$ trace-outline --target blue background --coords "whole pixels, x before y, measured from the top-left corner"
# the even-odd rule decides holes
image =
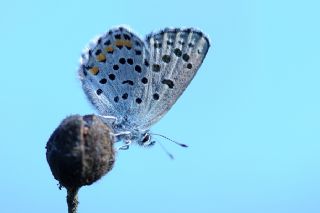
[[[112,172],[93,185],[81,188],[79,196],[80,201],[79,212],[168,212],[271,213],[320,212],[320,101],[319,97],[320,85],[320,55],[319,4],[315,1],[211,1],[207,0],[185,1],[164,0],[160,1],[54,1],[48,2],[32,0],[28,1],[11,0],[0,2],[0,54],[1,66],[0,89],[1,97],[0,202],[0,212],[66,212],[65,190],[58,190],[57,183],[52,176],[45,157],[45,145],[51,133],[66,116],[73,114],[89,114],[95,112],[84,95],[77,77],[77,68],[82,50],[92,38],[119,24],[126,24],[143,37],[150,32],[169,26],[178,27],[198,27],[211,37],[212,45],[205,60],[198,73],[186,91],[166,116],[152,128],[153,131],[190,145],[186,150],[166,141],[161,142],[177,157],[174,161],[170,160],[158,145],[148,150],[135,146],[118,154],[116,164]]]

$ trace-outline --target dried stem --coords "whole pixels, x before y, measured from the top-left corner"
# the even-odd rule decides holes
[[[79,188],[68,188],[67,191],[67,199],[68,209],[68,213],[77,213],[78,201],[78,196],[77,196]]]

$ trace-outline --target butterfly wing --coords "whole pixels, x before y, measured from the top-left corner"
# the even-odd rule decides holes
[[[172,106],[177,100],[186,88],[198,70],[207,52],[210,45],[207,37],[197,30],[191,29],[166,29],[158,33],[151,34],[147,38],[146,43],[142,42],[139,37],[123,27],[119,27],[111,30],[97,39],[88,49],[83,55],[79,72],[80,77],[84,91],[88,98],[97,109],[101,115],[113,116],[117,118],[118,123],[125,127],[117,131],[125,130],[143,132],[160,119]]]
[[[149,80],[149,88],[144,91],[145,102],[145,107],[141,113],[141,117],[145,117],[145,121],[141,123],[139,129],[149,129],[151,125],[158,121],[173,105],[181,95],[195,75],[205,57],[210,46],[209,39],[201,32],[192,28],[184,29],[166,29],[157,33],[153,33],[147,36],[146,42],[150,53],[149,63],[150,69],[146,76]]]
[[[81,80],[84,91],[88,98],[97,109],[101,115],[113,116],[116,117],[118,122],[123,124],[125,121],[131,121],[135,119],[141,110],[142,99],[141,94],[145,94],[146,84],[144,77],[148,71],[148,63],[147,59],[150,58],[149,53],[145,46],[144,42],[137,36],[124,27],[120,27],[111,30],[97,39],[97,41],[91,44],[85,54],[83,54],[79,71],[79,75]],[[130,125],[126,128],[131,129]]]

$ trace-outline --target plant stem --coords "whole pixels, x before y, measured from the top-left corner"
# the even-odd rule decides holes
[[[67,188],[67,201],[68,209],[68,213],[77,213],[78,201],[78,196],[77,196],[79,188]]]

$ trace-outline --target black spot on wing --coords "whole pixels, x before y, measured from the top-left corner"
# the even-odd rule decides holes
[[[160,65],[158,64],[153,64],[152,67],[152,71],[156,72],[160,72]]]
[[[106,78],[102,78],[99,82],[101,84],[106,84],[107,83],[107,79]]]
[[[113,64],[113,70],[119,70],[119,65],[115,64],[114,66]]]
[[[128,93],[124,93],[122,96],[122,99],[126,100],[128,97]]]
[[[161,81],[162,84],[166,84],[171,90],[174,86],[174,82],[172,80],[168,79],[165,79]]]
[[[95,55],[98,55],[102,52],[99,48],[97,51],[96,49]]]
[[[139,73],[141,73],[142,70],[140,65],[136,65],[135,67],[135,71]]]
[[[96,95],[101,95],[103,91],[99,88],[96,92],[98,94]]]
[[[123,34],[125,40],[130,40],[131,38],[129,35],[125,34]]]
[[[158,93],[154,93],[153,96],[154,101],[155,100],[159,100],[159,96],[160,97]]]
[[[163,55],[162,60],[163,62],[168,63],[170,62],[171,58],[169,55]]]
[[[183,60],[187,62],[189,60],[190,56],[187,54],[183,54],[182,57]]]
[[[144,76],[141,80],[141,81],[143,84],[147,84],[148,83],[148,79],[145,77]]]
[[[113,74],[109,74],[108,76],[110,80],[115,80],[116,76]]]
[[[121,83],[123,84],[128,84],[132,86],[133,84],[134,86],[134,82],[131,80],[126,80]]]
[[[119,61],[120,64],[125,64],[126,62],[125,58],[120,58]]]
[[[183,52],[179,49],[178,48],[174,49],[173,53],[174,51],[174,53],[177,57],[181,57],[182,53]]]
[[[145,59],[144,64],[146,67],[149,67],[149,63],[148,60]]]
[[[132,58],[128,58],[127,61],[128,64],[132,65],[133,63],[133,59]]]

